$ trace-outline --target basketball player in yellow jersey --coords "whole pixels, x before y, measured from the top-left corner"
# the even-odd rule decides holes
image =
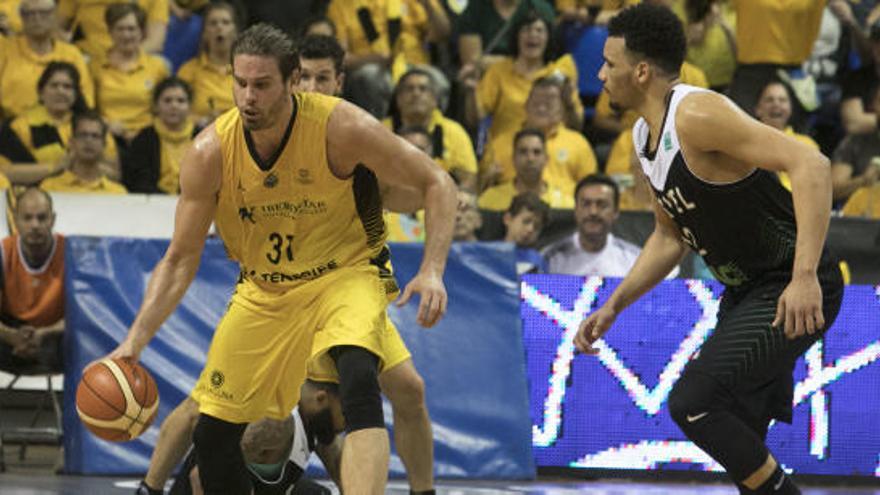
[[[111,356],[136,358],[180,300],[195,275],[208,228],[214,219],[230,255],[241,264],[242,279],[215,333],[204,370],[193,394],[201,413],[193,436],[201,481],[206,493],[248,494],[251,490],[239,444],[246,423],[264,417],[284,418],[295,405],[304,375],[338,381],[348,432],[342,454],[342,489],[347,495],[384,493],[390,444],[384,427],[377,374],[387,365],[382,345],[391,330],[384,308],[398,290],[388,270],[377,178],[394,189],[407,190],[424,201],[427,230],[424,257],[418,273],[404,290],[398,304],[405,305],[414,293],[420,296],[417,322],[429,328],[445,313],[447,295],[441,279],[451,238],[456,189],[448,175],[423,154],[392,134],[365,112],[339,99],[310,93],[290,95],[298,61],[292,42],[281,30],[260,24],[243,32],[232,47],[235,107],[199,135],[183,162],[174,234],[170,246],[152,276],[142,306],[126,338]]]

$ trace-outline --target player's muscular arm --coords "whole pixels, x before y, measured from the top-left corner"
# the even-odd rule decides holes
[[[156,266],[150,279],[142,305],[125,341],[113,352],[113,357],[138,356],[165,320],[177,306],[196,274],[207,233],[214,217],[221,182],[222,168],[220,146],[214,127],[210,126],[199,134],[181,162],[180,183],[181,193],[176,207],[174,233],[170,244],[164,256]]]
[[[662,280],[680,263],[687,250],[687,246],[683,241],[678,227],[673,221],[654,200],[655,227],[645,244],[638,258],[624,279],[605,304],[586,318],[581,324],[575,338],[575,345],[582,352],[593,354],[597,352],[591,345],[608,331],[619,313]],[[641,172],[636,180],[647,180]]]
[[[421,295],[418,321],[425,326],[432,326],[446,310],[446,294],[441,281],[451,240],[457,202],[455,185],[447,173],[439,167],[426,155],[393,134],[384,126],[365,112],[353,105],[343,101],[336,106],[328,122],[327,152],[331,170],[339,177],[348,177],[353,173],[357,165],[364,164],[376,174],[380,182],[392,187],[410,188],[418,192],[424,199],[426,215],[426,239],[423,259],[418,274],[407,286],[401,298],[401,303],[405,303],[413,290]]]
[[[628,306],[661,281],[679,264],[687,251],[687,245],[683,242],[679,228],[674,222],[662,209],[657,202],[653,201],[655,220],[655,227],[645,244],[639,256],[630,271],[606,303],[612,309],[618,313]],[[646,180],[644,176],[640,174],[641,180]]]
[[[784,322],[785,333],[791,339],[807,333],[811,334],[824,327],[821,288],[816,274],[829,224],[832,195],[832,186],[829,160],[819,152],[778,131],[751,118],[719,94],[692,94],[682,102],[677,113],[677,125],[681,141],[697,154],[709,153],[716,157],[718,166],[740,171],[743,177],[752,165],[774,171],[786,171],[790,177],[797,229],[795,252],[791,281],[779,299],[776,317],[771,325],[779,326]]]
[[[832,193],[831,173],[828,159],[818,151],[784,134],[749,117],[725,98],[714,93],[689,95],[679,106],[676,123],[682,143],[701,153],[716,153],[733,159],[716,161],[717,165],[732,168],[740,168],[743,177],[753,165],[776,172],[781,171],[787,172],[791,180],[797,228],[796,258],[794,265],[795,275],[802,273],[815,273],[825,240],[829,223]]]

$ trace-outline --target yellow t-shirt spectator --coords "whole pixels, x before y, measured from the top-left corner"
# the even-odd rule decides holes
[[[880,219],[880,185],[875,185],[870,187],[858,189],[847,201],[843,208],[842,212],[844,216],[852,216],[876,219]]]
[[[167,62],[161,57],[141,52],[136,65],[131,70],[123,71],[111,65],[105,60],[92,60],[91,68],[96,88],[97,107],[107,123],[120,123],[126,131],[133,134],[152,123],[151,107],[152,91],[155,85],[170,74]]]
[[[427,129],[431,136],[435,136],[435,130],[438,125],[442,128],[442,146],[434,145],[434,160],[448,172],[456,169],[473,174],[477,173],[477,162],[474,148],[469,135],[459,123],[443,116],[439,110],[434,110],[431,122]],[[393,130],[392,118],[386,118],[382,121],[386,127]]]
[[[577,88],[578,73],[572,55],[564,55],[526,78],[515,70],[513,58],[504,58],[489,67],[479,83],[477,90],[477,100],[483,112],[492,115],[492,123],[489,132],[490,139],[519,129],[526,118],[525,104],[534,81],[558,71],[569,80],[572,88]],[[572,95],[572,101],[578,114],[583,115],[583,109],[575,90]]]
[[[232,93],[233,81],[231,64],[220,67],[213,64],[209,61],[207,55],[203,53],[185,63],[178,71],[178,77],[188,83],[193,89],[192,113],[195,120],[217,115],[231,108],[234,104]]]
[[[19,35],[14,37],[0,41],[0,105],[6,117],[13,117],[36,105],[38,101],[37,83],[46,66],[52,61],[68,62],[75,66],[80,76],[80,84],[83,96],[89,106],[94,106],[94,85],[83,55],[76,46],[58,40],[54,40],[52,51],[42,56],[32,51],[24,36]]]
[[[427,49],[428,37],[428,26],[429,20],[428,13],[418,0],[405,0],[402,2],[401,33],[394,47],[395,53],[402,53],[406,62],[410,64],[430,64],[431,60]],[[438,0],[428,0],[433,6],[436,11],[443,11],[443,7]]]
[[[111,180],[105,176],[93,181],[85,181],[81,179],[69,170],[67,170],[59,175],[47,178],[43,180],[40,186],[44,191],[52,192],[87,193],[110,194],[127,194],[126,188],[121,184]]]
[[[818,34],[826,0],[737,0],[734,5],[736,15],[737,61],[742,64],[755,64],[760,63],[786,65],[800,65],[809,57]]]
[[[736,65],[735,54],[731,47],[724,29],[716,22],[706,32],[702,41],[699,45],[689,44],[687,52],[686,60],[703,71],[710,87],[714,88],[727,85],[731,82]],[[723,6],[721,14],[726,22],[735,32],[736,18],[734,11],[728,6]]]
[[[15,119],[9,124],[10,128],[34,159],[35,163],[52,164],[58,164],[67,154],[67,148],[72,132],[70,116],[61,121],[54,120],[42,104],[30,109]],[[105,149],[104,156],[111,160],[116,160],[118,156],[116,142],[108,132],[105,141]],[[0,164],[11,161],[5,158],[0,150]],[[39,136],[35,140],[35,135]]]
[[[507,211],[514,197],[519,194],[513,182],[508,182],[490,188],[483,192],[478,199],[478,205],[480,209],[495,211]],[[548,204],[552,209],[574,209],[574,201],[573,194],[564,192],[558,188],[546,183],[544,190],[540,196],[541,200]]]
[[[389,19],[401,20],[401,0],[332,0],[329,5],[327,15],[334,23],[336,27],[338,40],[348,53],[355,55],[375,54],[388,56],[392,55],[388,30]],[[372,40],[368,36],[359,19],[359,12],[363,12],[362,17],[368,13],[374,30]]]
[[[10,182],[6,176],[2,173],[0,173],[0,190],[4,190],[9,191],[12,187],[12,186]]]
[[[573,131],[560,124],[546,136],[546,145],[548,160],[543,173],[543,179],[551,186],[559,189],[567,194],[573,193],[575,186],[580,179],[598,170],[597,160],[590,144],[579,132]],[[489,143],[481,164],[484,169],[497,162],[501,169],[500,183],[511,182],[516,174],[513,162],[513,141],[519,128],[500,136]]]
[[[12,33],[20,33],[22,29],[22,24],[19,12],[20,0],[0,0],[0,15],[5,15],[7,22]]]
[[[103,57],[112,45],[112,41],[104,17],[107,6],[117,3],[130,3],[135,0],[71,0],[58,0],[58,16],[63,19],[72,19],[72,30],[76,44],[90,57]],[[137,0],[136,3],[147,13],[147,24],[159,23],[167,24],[169,20],[169,0]]]
[[[709,84],[705,75],[702,70],[689,62],[685,61],[682,65],[680,73],[680,80],[682,83],[703,88],[708,88]],[[597,117],[612,118],[616,113],[611,109],[609,95],[603,90],[600,94],[596,104],[595,111]],[[631,129],[639,117],[635,111],[629,110],[623,113],[620,117],[621,123],[624,129]]]

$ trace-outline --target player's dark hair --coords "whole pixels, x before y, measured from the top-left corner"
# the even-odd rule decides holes
[[[299,47],[299,55],[301,59],[315,60],[316,59],[331,59],[337,75],[342,74],[344,70],[344,65],[345,51],[339,43],[334,37],[323,35],[309,35],[302,40]]]
[[[672,77],[678,77],[686,52],[686,39],[681,21],[670,9],[661,6],[642,3],[623,10],[610,21],[608,27],[609,37],[623,37],[626,49],[638,57],[646,59]]]
[[[515,216],[525,209],[537,215],[541,220],[542,225],[546,224],[548,220],[550,211],[549,205],[542,200],[536,193],[526,192],[514,196],[507,211],[511,216]]]
[[[274,58],[277,63],[283,79],[288,80],[295,69],[299,68],[299,58],[293,40],[281,29],[266,23],[258,23],[248,28],[238,36],[232,47],[231,54],[232,58],[238,55],[250,55]]]
[[[576,205],[579,191],[587,186],[596,185],[607,185],[613,190],[613,198],[615,209],[619,208],[620,193],[618,184],[610,177],[606,175],[596,173],[598,174],[591,174],[581,179],[576,185],[574,195]]]
[[[81,76],[75,66],[71,63],[60,61],[52,61],[47,64],[40,77],[37,84],[37,93],[41,93],[44,88],[55,74],[59,72],[64,72],[70,77],[73,83],[75,94],[74,101],[71,109],[74,113],[86,110],[88,107],[83,96],[81,85]]]

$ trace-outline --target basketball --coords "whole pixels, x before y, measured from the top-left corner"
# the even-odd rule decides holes
[[[84,371],[76,392],[76,409],[81,420],[92,433],[105,440],[116,442],[129,441],[139,436],[150,426],[157,413],[159,401],[157,386],[153,378],[142,366],[124,359],[105,359],[90,366]]]

